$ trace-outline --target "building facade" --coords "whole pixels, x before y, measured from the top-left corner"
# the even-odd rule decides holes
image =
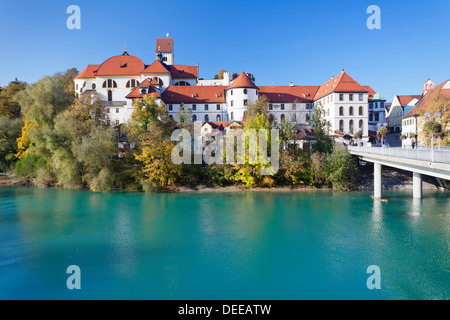
[[[129,121],[133,110],[133,100],[148,95],[155,95],[157,103],[165,105],[171,117],[176,120],[177,113],[182,105],[192,110],[192,121],[242,121],[250,104],[265,95],[269,102],[269,114],[275,124],[285,120],[298,125],[309,126],[313,108],[320,106],[329,125],[329,134],[353,134],[360,130],[364,137],[368,137],[369,123],[369,115],[383,108],[384,100],[374,100],[375,92],[370,86],[362,86],[347,74],[343,69],[339,75],[321,85],[299,86],[291,82],[285,86],[257,86],[253,75],[243,72],[233,79],[227,71],[222,79],[198,79],[198,66],[179,65],[175,64],[173,39],[165,38],[156,40],[155,61],[148,66],[139,58],[128,54],[126,48],[122,55],[114,56],[99,64],[88,65],[75,79],[75,92],[79,95],[96,92],[100,96],[107,111],[110,124],[116,126]],[[369,107],[374,103],[380,104],[369,114]]]

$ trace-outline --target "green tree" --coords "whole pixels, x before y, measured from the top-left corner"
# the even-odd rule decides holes
[[[214,79],[223,79],[224,77],[224,72],[225,74],[226,70],[222,69],[220,70],[219,70],[217,74],[214,77]]]
[[[313,128],[313,134],[315,142],[312,148],[313,152],[330,153],[333,147],[333,143],[332,139],[328,136],[330,124],[323,118],[325,113],[323,108],[320,104],[314,107],[311,121]]]
[[[16,159],[14,156],[17,152],[17,139],[21,134],[21,129],[23,125],[23,121],[19,118],[12,119],[8,116],[2,116],[0,119],[0,169],[7,169],[14,163]]]
[[[18,81],[14,81],[10,82],[8,86],[4,88],[0,88],[0,117],[4,116],[8,116],[12,118],[18,118],[21,114],[21,110],[20,105],[14,98],[15,94],[25,89],[28,83]]]

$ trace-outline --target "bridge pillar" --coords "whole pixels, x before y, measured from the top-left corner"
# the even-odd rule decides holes
[[[414,172],[413,173],[413,198],[420,199],[422,198],[422,174]]]
[[[377,199],[382,199],[383,193],[382,173],[382,165],[378,163],[374,163],[374,198]]]

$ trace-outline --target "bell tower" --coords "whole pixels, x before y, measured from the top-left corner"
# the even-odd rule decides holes
[[[425,95],[435,87],[435,83],[431,80],[430,79],[429,77],[428,79],[423,85],[423,95]]]

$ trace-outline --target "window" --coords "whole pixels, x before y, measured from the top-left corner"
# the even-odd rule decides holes
[[[339,114],[340,116],[344,116],[344,108],[341,106],[339,109]]]
[[[363,120],[359,120],[359,128],[362,133],[363,130]]]
[[[208,104],[205,104],[204,109],[206,111],[208,111]]]
[[[273,105],[271,104],[269,104],[269,110],[273,110]]]
[[[353,123],[353,120],[350,120],[349,123],[349,130],[352,134],[354,129]]]
[[[221,121],[221,116],[219,115],[216,116],[216,121]]]
[[[96,85],[94,82],[91,87],[93,91],[94,90],[96,89]]]
[[[294,102],[292,105],[292,110],[296,110],[296,105]]]
[[[172,115],[169,115],[170,122],[171,121],[173,121],[174,120]]]
[[[379,121],[379,113],[375,113],[375,121]]]
[[[192,120],[193,122],[197,121],[197,116],[195,115],[192,116]]]
[[[243,105],[246,106],[248,105],[248,100],[246,99],[243,100]]]
[[[173,105],[171,104],[169,104],[169,111],[172,111],[173,109]]]
[[[296,115],[295,112],[292,116],[292,122],[296,122]]]
[[[113,101],[112,90],[108,90],[107,95],[108,102],[109,101]]]
[[[344,99],[344,94],[339,94],[339,101],[343,101]]]
[[[233,95],[233,90],[231,90],[230,93],[230,95]]]
[[[191,86],[189,85],[191,84],[186,81],[179,81],[174,84],[176,86]]]
[[[363,108],[361,105],[359,108],[359,115],[361,115],[362,117],[363,113]]]
[[[116,113],[119,113],[119,108],[116,108]]]
[[[353,116],[353,108],[354,107],[350,106],[349,111],[349,115],[352,116]]]
[[[192,110],[195,111],[196,109],[196,104],[193,104],[192,106]]]
[[[353,101],[353,94],[349,94],[349,100],[352,101]]]
[[[131,88],[129,87],[133,88],[137,86],[138,84],[139,86],[139,82],[137,80],[133,79],[129,80],[128,80],[126,84],[126,88]]]
[[[231,100],[231,107],[235,106],[234,105],[233,100]]]
[[[345,121],[341,120],[339,122],[339,131],[343,132],[344,130],[344,122]]]
[[[283,114],[281,114],[280,119],[281,121],[285,120],[285,115]]]
[[[373,120],[373,115],[371,112],[369,115],[369,121],[372,122]]]
[[[234,114],[235,113],[231,112],[231,120],[234,120]]]
[[[359,101],[363,101],[363,94],[359,94]]]
[[[116,126],[119,126],[119,120],[116,120],[115,123]]]
[[[243,92],[245,94],[247,94],[247,89],[244,89]]]
[[[284,105],[285,104],[281,104],[281,110],[285,110]]]
[[[209,116],[207,115],[204,116],[204,121],[207,122],[209,121]]]
[[[216,110],[220,110],[220,104],[217,104],[216,106]]]
[[[117,84],[116,81],[112,80],[113,79],[108,79],[103,82],[103,88],[117,88]]]
[[[106,113],[110,113],[110,108],[106,108]]]

